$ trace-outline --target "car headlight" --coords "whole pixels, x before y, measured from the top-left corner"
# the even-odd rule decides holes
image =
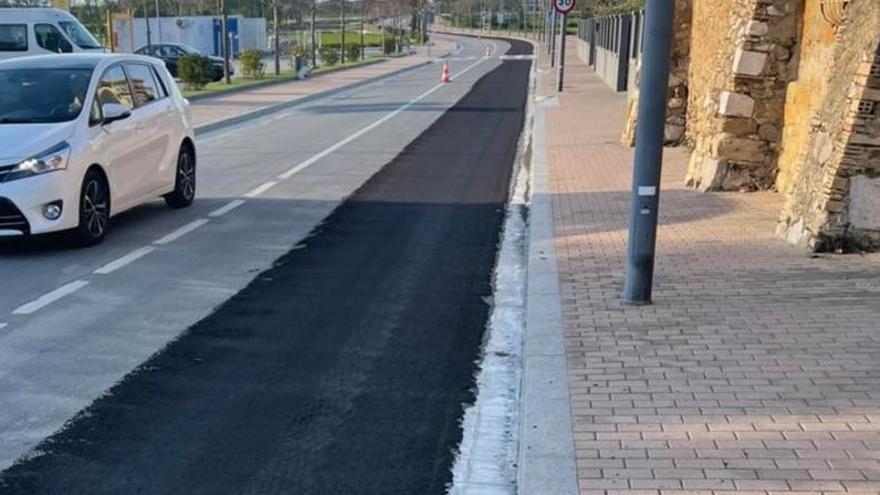
[[[43,152],[20,163],[3,177],[4,182],[20,179],[50,172],[67,169],[69,159],[71,151],[70,147],[65,141]]]

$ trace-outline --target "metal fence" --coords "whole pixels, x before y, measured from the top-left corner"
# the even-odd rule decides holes
[[[621,93],[635,87],[636,70],[642,53],[644,34],[644,11],[580,20],[578,27],[578,56],[612,89]]]

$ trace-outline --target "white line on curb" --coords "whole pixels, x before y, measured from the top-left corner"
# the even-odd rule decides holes
[[[232,201],[208,214],[208,216],[214,218],[222,216],[226,214],[245,203],[245,201],[241,199],[236,199]]]
[[[155,250],[155,248],[150,246],[144,246],[133,251],[95,270],[93,273],[100,275],[105,275],[113,272],[131,263]]]
[[[25,315],[29,315],[58,300],[77,291],[90,283],[83,280],[76,280],[41,296],[35,300],[25,304],[14,310],[12,314]]]
[[[199,228],[209,222],[209,219],[201,218],[183,226],[167,235],[153,242],[153,244],[160,245],[167,244]]]

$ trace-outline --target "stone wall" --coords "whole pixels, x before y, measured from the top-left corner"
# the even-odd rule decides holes
[[[746,191],[772,188],[775,183],[786,95],[786,86],[797,60],[793,56],[798,34],[797,12],[801,2],[797,0],[697,0],[694,9],[694,33],[692,37],[691,94],[688,117],[688,132],[694,147],[687,183],[702,190]]]
[[[669,86],[665,135],[665,140],[668,145],[678,145],[684,143],[686,130],[691,39],[692,13],[692,0],[675,0],[675,10]],[[634,78],[634,83],[629,90],[629,102],[626,122],[621,142],[628,146],[634,146],[637,122],[639,91],[639,72],[641,64],[641,58],[636,65],[636,74]]]
[[[876,248],[880,243],[880,50],[880,7],[876,0],[852,0],[847,8],[843,25],[839,26],[829,59],[834,62],[824,69],[818,65],[803,65],[800,72],[804,78],[818,77],[817,71],[828,77],[824,92],[817,92],[814,109],[806,129],[787,131],[784,157],[794,156],[783,181],[788,193],[778,232],[794,243],[804,245],[813,250],[845,250],[851,248]],[[805,31],[809,27],[810,17],[805,17]]]

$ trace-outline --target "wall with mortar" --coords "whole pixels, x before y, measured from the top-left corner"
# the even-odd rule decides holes
[[[702,190],[746,191],[772,188],[775,183],[786,96],[786,85],[797,62],[795,48],[798,36],[798,12],[802,0],[696,0],[694,7],[688,124],[688,135],[694,146],[687,183]]]
[[[824,85],[815,86],[817,100],[809,102],[812,111],[808,123],[805,116],[798,121],[801,128],[786,130],[783,155],[785,174],[780,177],[787,193],[786,204],[780,220],[779,233],[790,241],[818,251],[854,248],[875,248],[880,246],[880,51],[880,4],[875,0],[852,0],[846,10],[843,24],[838,28],[830,56],[821,42],[821,35],[808,30],[811,23],[809,4],[804,12],[805,56],[807,42],[817,39],[819,58],[825,54],[832,62],[823,69],[819,63],[802,63],[799,73],[803,80],[821,77],[818,71],[827,79]],[[808,112],[791,108],[787,113]]]

